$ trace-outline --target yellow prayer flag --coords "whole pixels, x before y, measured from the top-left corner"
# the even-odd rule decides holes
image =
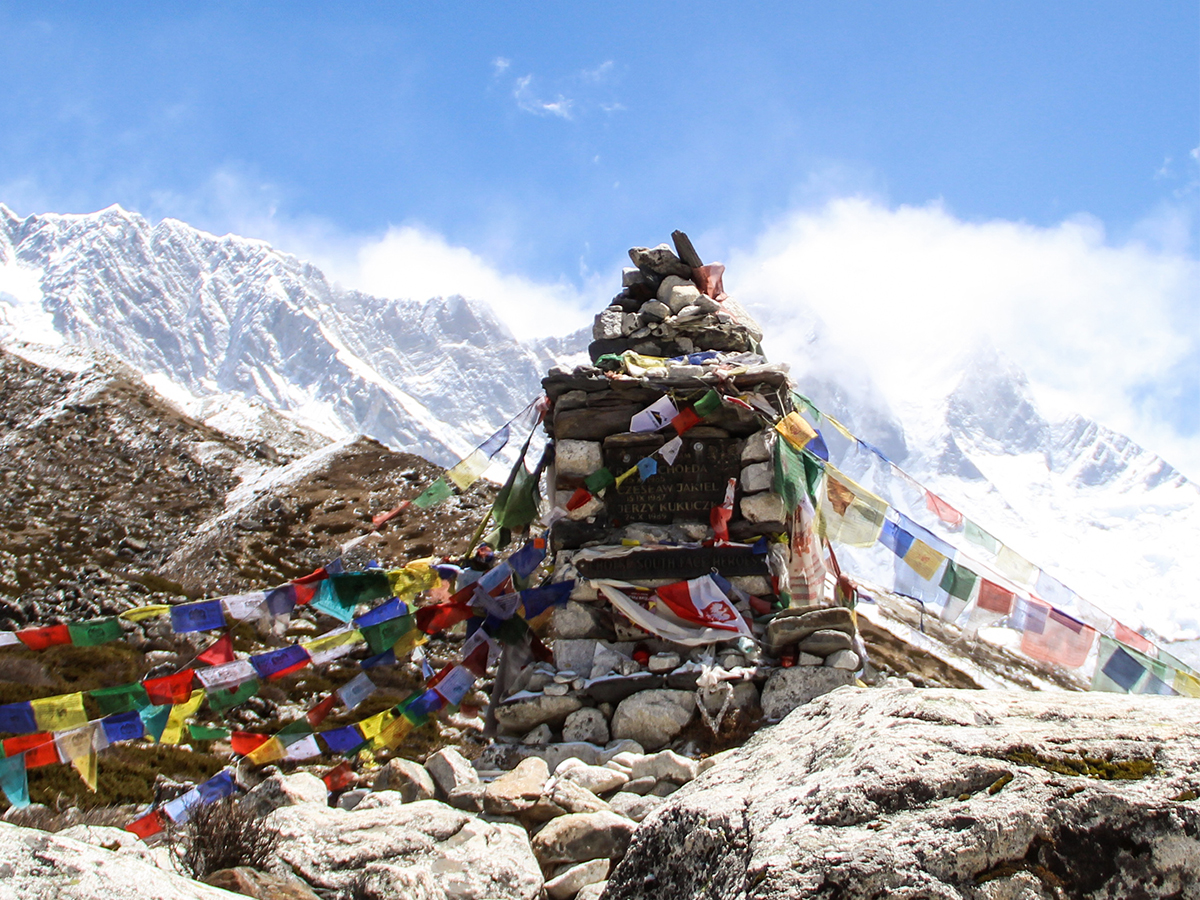
[[[394,596],[405,602],[409,602],[421,592],[435,587],[440,579],[435,569],[426,564],[416,563],[410,563],[403,568],[387,571],[390,588]]]
[[[168,605],[158,604],[160,605],[151,605],[127,610],[119,614],[119,617],[132,622],[138,622],[168,613],[171,607]]]
[[[818,532],[822,537],[851,546],[868,547],[874,544],[882,529],[885,514],[888,507],[885,501],[864,488],[827,463],[825,468],[824,489],[818,511],[817,526]]]
[[[398,640],[393,646],[393,652],[398,662],[406,658],[417,647],[427,642],[428,636],[419,629],[413,628],[403,635]]]
[[[76,770],[91,792],[96,792],[98,774],[97,755],[94,742],[96,725],[90,724],[85,727],[57,734],[54,739],[61,758],[70,763]]]
[[[1000,549],[994,563],[997,570],[1016,583],[1023,585],[1032,585],[1036,583],[1039,571],[1038,567],[1004,544]]]
[[[345,645],[361,643],[366,639],[358,629],[349,629],[343,631],[339,630],[306,642],[301,642],[301,646],[312,656],[332,650]]]
[[[282,759],[286,756],[287,748],[278,737],[271,737],[248,754],[246,758],[256,765],[260,765]]]
[[[615,478],[615,486],[620,487],[629,477],[638,472],[638,466],[635,465]]]
[[[82,693],[69,694],[35,700],[31,702],[38,731],[53,732],[64,731],[82,727],[88,723]]]
[[[793,411],[779,421],[775,427],[776,431],[797,451],[801,450],[816,436],[816,432],[798,412]]]
[[[205,690],[195,690],[188,699],[182,703],[173,705],[159,742],[168,745],[176,745],[181,741],[186,720],[195,714],[205,697]]]
[[[367,719],[361,721],[357,723],[359,728],[363,735],[364,739],[371,740],[378,736],[397,716],[390,708]]]
[[[445,477],[461,490],[465,491],[480,478],[490,463],[489,457],[480,450],[475,450],[445,473]]]
[[[945,556],[919,539],[914,539],[910,548],[904,557],[904,561],[926,581],[932,580],[944,560]]]
[[[856,437],[838,420],[830,415],[823,413],[823,418],[831,424],[843,437],[852,442],[857,441]]]
[[[399,745],[412,730],[413,724],[403,716],[399,716],[385,727],[372,741],[372,749],[392,749]]]
[[[1185,696],[1196,698],[1200,698],[1200,679],[1190,673],[1180,670],[1176,670],[1173,682],[1173,689],[1178,693]]]

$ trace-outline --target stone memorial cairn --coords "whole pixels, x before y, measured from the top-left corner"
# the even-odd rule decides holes
[[[746,734],[762,720],[775,721],[800,704],[853,680],[863,661],[851,611],[831,605],[823,584],[812,607],[790,607],[785,593],[796,521],[774,488],[775,421],[794,409],[786,365],[767,363],[760,350],[761,330],[744,309],[722,291],[723,265],[703,265],[685,234],[674,233],[675,247],[631,248],[633,267],[623,270],[623,291],[595,318],[589,365],[552,369],[543,382],[551,406],[544,423],[555,450],[547,473],[555,581],[576,580],[570,601],[553,611],[548,633],[554,660],[527,665],[506,685],[496,712],[501,738],[479,763],[509,769],[517,760],[538,756],[553,768],[568,758],[617,770],[628,755],[670,748],[688,757]],[[658,587],[715,573],[723,577],[750,634],[725,631],[710,643],[676,642],[679,632],[658,633],[638,625],[614,606],[600,585],[607,581],[643,607]],[[665,795],[686,779],[646,776],[629,778],[620,790]],[[708,395],[703,415],[680,435],[668,417]],[[650,430],[633,418],[668,396],[672,402],[660,427]],[[714,541],[713,507],[727,507],[732,492],[726,541]],[[657,603],[651,611],[693,633],[703,630]],[[648,457],[656,460],[652,475],[628,474],[618,485],[610,482]],[[716,401],[711,391],[742,402]]]

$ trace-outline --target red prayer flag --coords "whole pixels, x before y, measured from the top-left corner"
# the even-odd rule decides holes
[[[293,580],[292,583],[295,588],[295,600],[297,606],[307,605],[315,597],[321,582],[327,579],[328,575],[324,567],[309,574]]]
[[[427,634],[434,634],[472,617],[475,613],[470,604],[476,585],[472,584],[459,591],[444,603],[429,605],[416,610],[416,627]]]
[[[234,753],[245,757],[271,738],[267,735],[237,731],[233,731],[230,737],[231,746]]]
[[[926,506],[932,512],[943,522],[955,528],[959,527],[963,524],[964,518],[963,514],[932,492],[926,490]]]
[[[585,488],[578,488],[571,496],[566,505],[567,511],[572,511],[583,506],[592,498],[592,494]]]
[[[2,744],[5,757],[12,757],[24,752],[26,769],[30,769],[56,763],[60,761],[53,734],[44,732],[34,734],[24,735],[5,739]]]
[[[682,435],[688,430],[701,422],[701,417],[697,414],[693,408],[689,407],[681,412],[670,421],[678,435]]]
[[[316,705],[306,714],[306,718],[310,727],[316,728],[329,714],[338,701],[338,695],[334,693]]]
[[[40,651],[54,645],[71,644],[71,637],[68,625],[56,625],[39,628],[23,630],[15,633],[19,640],[32,650]]]
[[[129,824],[124,828],[144,840],[164,830],[164,824],[162,815],[160,810],[154,810]]]
[[[1115,627],[1114,636],[1117,641],[1143,653],[1149,653],[1153,646],[1151,642],[1139,633],[1118,622],[1114,622]]]
[[[981,609],[1000,614],[1006,615],[1012,612],[1015,596],[1014,594],[985,579],[980,579],[980,587],[976,606]]]
[[[395,508],[388,512],[375,515],[372,519],[372,527],[377,529],[382,525],[389,521],[407,508],[412,502],[406,499]]]
[[[190,668],[175,674],[147,680],[142,682],[152,705],[171,705],[185,702],[191,695],[194,673]]]
[[[355,776],[349,761],[343,761],[335,767],[326,772],[322,777],[328,791],[338,791],[353,783]]]
[[[487,663],[489,652],[489,645],[487,641],[483,641],[468,655],[462,659],[462,666],[473,674],[479,677],[483,677],[486,673]]]
[[[1033,630],[1027,626],[1022,635],[1021,648],[1024,653],[1032,658],[1076,669],[1085,662],[1094,640],[1095,630],[1047,604],[1036,604],[1037,611],[1045,619],[1040,630]],[[1027,622],[1035,617],[1031,612],[1027,612]]]
[[[219,665],[230,662],[235,659],[233,648],[232,635],[226,634],[220,638],[198,655],[197,659],[209,665]]]

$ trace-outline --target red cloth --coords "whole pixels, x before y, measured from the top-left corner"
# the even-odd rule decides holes
[[[689,407],[681,412],[671,420],[671,424],[679,436],[682,436],[687,430],[700,423],[701,417],[697,414],[693,408]]]
[[[309,574],[293,580],[292,583],[295,587],[296,605],[300,606],[308,604],[315,597],[321,582],[329,578],[324,566]]]
[[[339,700],[338,696],[335,692],[327,698],[316,705],[306,714],[306,718],[310,726],[314,728],[318,726],[329,714]]]
[[[25,752],[25,764],[26,770],[60,762],[53,734],[45,732],[8,738],[3,741],[4,756],[11,757]]]
[[[489,651],[489,646],[486,641],[479,644],[462,662],[463,667],[470,671],[478,677],[482,677],[486,674],[486,670]]]
[[[144,840],[163,831],[165,826],[161,812],[158,810],[154,810],[127,825],[124,829],[131,832]]]
[[[412,503],[408,499],[400,503],[397,507],[387,512],[375,515],[372,519],[372,528],[378,528],[406,509]]]
[[[572,511],[585,505],[592,497],[591,493],[585,488],[578,488],[571,496],[566,505],[567,511]]]
[[[194,671],[189,668],[173,675],[147,680],[142,683],[152,704],[157,705],[171,705],[184,702],[190,698],[194,676]]]
[[[1116,621],[1115,626],[1114,636],[1117,641],[1143,653],[1149,653],[1152,647],[1151,642],[1139,633]]]
[[[963,514],[932,492],[926,491],[926,503],[928,510],[934,513],[944,523],[956,528],[962,525],[964,520]]]
[[[328,771],[321,777],[330,792],[340,790],[354,782],[354,773],[349,761],[344,761]]]
[[[980,587],[977,602],[977,608],[988,611],[1006,615],[1012,612],[1015,598],[1014,594],[985,579],[980,579]]]
[[[24,630],[16,633],[17,638],[30,649],[39,651],[55,645],[70,644],[72,643],[68,625],[57,625]]]
[[[435,634],[472,617],[476,613],[469,603],[474,595],[475,584],[471,584],[455,594],[447,601],[443,603],[429,605],[418,609],[415,615],[417,628],[427,634]]]
[[[198,660],[209,665],[218,665],[230,662],[235,659],[231,634],[226,634],[212,644],[197,656]]]
[[[231,733],[230,741],[232,749],[235,754],[246,756],[270,739],[267,735],[237,731]]]

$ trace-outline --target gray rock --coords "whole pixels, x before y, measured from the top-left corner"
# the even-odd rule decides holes
[[[610,736],[607,721],[599,710],[592,708],[585,708],[576,711],[567,716],[562,729],[562,735],[564,742],[586,742],[603,746],[608,742]]]
[[[800,641],[798,646],[800,651],[818,656],[824,657],[842,650],[850,649],[854,646],[851,636],[842,631],[824,629],[814,632]]]
[[[772,459],[775,431],[768,429],[763,429],[749,436],[742,450],[741,461],[743,465],[770,461]]]
[[[478,812],[483,810],[484,796],[486,792],[487,785],[481,782],[465,782],[456,786],[448,793],[447,800],[448,804],[457,809],[470,812]]]
[[[430,754],[425,761],[425,767],[444,796],[448,796],[461,785],[479,782],[477,772],[468,760],[453,747],[447,747]]]
[[[664,243],[653,248],[637,247],[629,249],[629,255],[631,260],[637,268],[655,273],[661,276],[668,276],[672,275],[690,278],[691,274],[691,268],[681,261],[676,255],[671,247]]]
[[[563,777],[554,777],[548,782],[545,797],[567,814],[610,811],[610,806],[591,791],[576,781]]]
[[[780,724],[759,733],[669,800],[643,824],[607,886],[608,900],[643,898],[652,883],[656,900],[700,897],[775,900],[798,897],[854,900],[887,897],[993,900],[1060,897],[1123,898],[1195,897],[1200,880],[1200,812],[1183,791],[1194,790],[1200,766],[1200,701],[1176,697],[954,690],[844,689],[797,710]],[[1082,758],[1111,761],[1129,780],[1108,780],[1052,770],[1083,771]]]
[[[597,859],[575,865],[546,883],[546,891],[551,900],[569,900],[577,895],[581,889],[589,885],[605,882],[611,862],[606,859]]]
[[[519,815],[529,810],[542,795],[549,776],[549,770],[544,760],[537,757],[530,757],[521,761],[513,770],[502,775],[486,786],[483,799],[484,811],[496,815]]]
[[[579,673],[590,673],[598,644],[594,639],[564,639],[555,640],[552,649],[554,656],[554,664],[557,670]]]
[[[362,802],[365,798],[371,794],[371,790],[360,788],[348,790],[339,796],[336,804],[338,808],[345,810],[352,810]]]
[[[664,674],[673,670],[679,666],[681,662],[679,654],[670,652],[661,652],[655,654],[650,658],[647,668],[653,673],[660,674]]]
[[[330,893],[349,890],[364,876],[379,878],[380,884],[373,897],[412,897],[514,900],[536,900],[542,891],[543,879],[523,828],[517,825],[484,821],[435,801],[419,801],[411,804],[347,812],[313,805],[286,807],[273,813],[268,823],[280,832],[279,859],[315,889]],[[430,893],[435,886],[444,893]]]
[[[661,687],[665,681],[661,675],[645,672],[627,676],[607,677],[594,680],[587,686],[587,693],[591,699],[597,703],[619,703],[631,695]]]
[[[588,392],[581,390],[571,390],[562,394],[554,401],[555,409],[558,410],[575,409],[585,407],[587,403]],[[558,448],[556,444],[556,451],[561,452]]]
[[[821,666],[784,668],[773,670],[762,690],[761,702],[764,717],[770,720],[781,719],[793,710],[817,697],[854,682],[854,673],[843,670]]]
[[[771,490],[774,479],[774,468],[772,462],[761,462],[748,465],[741,469],[740,478],[742,490],[747,493],[754,493]]]
[[[680,786],[676,782],[661,780],[656,783],[654,787],[650,792],[649,796],[654,796],[662,798],[668,797],[677,791]]]
[[[671,313],[670,309],[666,304],[656,300],[646,302],[639,310],[645,322],[660,322],[668,317]]]
[[[609,804],[613,811],[639,823],[664,803],[664,798],[649,794],[642,796],[632,792],[620,791],[609,800]]]
[[[260,816],[265,816],[273,810],[286,806],[301,804],[327,804],[328,791],[323,781],[312,774],[302,772],[286,775],[276,772],[249,791],[241,801],[242,806]]]
[[[558,476],[570,476],[585,477],[603,467],[602,444],[594,441],[572,440],[558,440],[555,445],[555,466]],[[560,399],[557,409],[563,409]]]
[[[807,653],[801,652],[797,658],[797,665],[804,666],[820,666],[824,664],[824,660],[822,657]]]
[[[630,780],[622,787],[622,792],[632,793],[636,795],[647,795],[653,790],[657,783],[657,779],[653,776],[645,776],[640,778]]]
[[[551,616],[551,637],[555,639],[610,639],[615,635],[612,629],[610,616],[598,603],[582,603],[575,601],[569,601],[564,605],[554,609]],[[590,669],[585,669],[583,674],[589,674]]]
[[[372,785],[373,791],[396,791],[405,803],[433,799],[436,794],[436,785],[430,774],[421,764],[398,757],[390,760],[381,768]]]
[[[615,305],[606,308],[595,317],[592,332],[593,340],[614,340],[623,337],[624,312],[621,307]]]
[[[647,749],[652,750],[665,746],[690,722],[696,712],[694,694],[689,691],[661,690],[643,691],[626,698],[616,708],[611,725],[612,734],[617,738],[635,740]]]
[[[112,900],[237,900],[238,896],[164,870],[141,856],[130,845],[116,852],[56,834],[0,822],[0,898],[10,900]]]
[[[653,777],[658,781],[666,780],[678,784],[683,784],[694,779],[698,773],[698,761],[680,755],[671,750],[664,750],[634,761],[631,774],[634,779],[649,776]]]
[[[635,828],[633,821],[612,812],[598,812],[562,816],[551,821],[534,836],[532,843],[533,851],[539,862],[544,866],[556,863],[618,858],[624,854]]]
[[[593,884],[584,886],[575,897],[575,900],[601,900],[607,887],[608,881],[603,881]]]
[[[528,746],[545,747],[551,742],[553,735],[549,725],[542,724],[537,726],[521,738],[522,743]],[[548,687],[560,687],[557,685],[552,685]],[[567,693],[564,689],[563,693]]]
[[[837,669],[841,669],[854,672],[859,669],[861,664],[858,654],[852,650],[839,650],[826,658],[824,665]]]
[[[700,316],[699,309],[696,304],[700,296],[698,289],[689,282],[681,281],[673,281],[668,278],[663,283],[658,292],[658,300],[666,305],[673,314],[682,316],[683,311],[694,306],[696,314]]]
[[[556,770],[556,774],[563,779],[571,780],[597,795],[622,788],[630,780],[627,775],[606,766],[594,766],[572,761],[566,761]],[[569,764],[575,762],[574,766]]]
[[[508,734],[523,734],[541,724],[560,726],[568,714],[582,707],[582,701],[572,696],[552,696],[545,693],[508,701],[497,707],[496,715],[499,725]]]
[[[780,522],[786,517],[786,511],[783,500],[779,495],[772,492],[763,492],[743,497],[740,502],[740,508],[743,518],[753,523]]]
[[[851,611],[841,607],[832,607],[805,611],[797,608],[783,610],[774,617],[768,625],[766,637],[769,647],[778,648],[797,643],[817,631],[836,630],[852,635],[855,631],[854,623]]]

